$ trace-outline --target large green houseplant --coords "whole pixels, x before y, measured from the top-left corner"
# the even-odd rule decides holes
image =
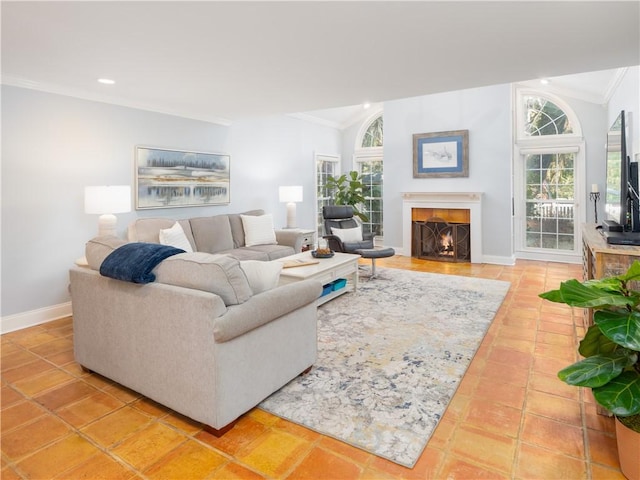
[[[353,207],[354,215],[367,223],[368,217],[365,213],[361,211],[361,207],[366,199],[364,195],[364,186],[361,175],[356,171],[351,171],[347,174],[343,174],[337,177],[329,175],[326,182],[325,186],[327,190],[331,194],[335,205],[349,205]]]
[[[590,326],[580,343],[578,351],[585,358],[561,370],[557,376],[567,384],[591,388],[596,402],[611,412],[623,425],[635,432],[635,441],[640,440],[640,292],[633,287],[640,279],[640,262],[635,261],[625,274],[581,282],[575,279],[561,283],[560,288],[540,294],[543,299],[575,307],[592,308],[594,325]],[[625,468],[621,452],[624,446],[620,444],[621,433],[618,429],[618,441],[622,471],[629,478],[639,478],[638,442],[631,454],[631,465]]]

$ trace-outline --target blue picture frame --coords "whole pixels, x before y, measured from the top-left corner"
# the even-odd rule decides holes
[[[469,177],[468,144],[468,130],[453,131],[418,134],[413,134],[413,178]]]

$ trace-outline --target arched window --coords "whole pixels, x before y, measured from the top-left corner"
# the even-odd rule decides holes
[[[362,137],[361,148],[382,147],[383,145],[383,119],[382,114],[375,119],[373,121],[369,126]]]
[[[356,150],[354,156],[354,168],[361,174],[364,187],[364,195],[366,199],[363,209],[369,220],[368,222],[363,222],[363,232],[373,232],[380,242],[383,235],[383,158],[382,154],[383,140],[383,119],[382,112],[377,112],[365,121],[356,141]]]
[[[584,209],[580,209],[578,199],[582,197],[584,172],[584,146],[579,123],[572,110],[560,99],[546,93],[519,90],[516,95],[516,137],[514,174],[514,221],[516,255],[520,258],[548,260],[576,261],[580,255],[580,235],[579,226],[584,216]]]
[[[523,99],[526,112],[526,120],[524,134],[531,136],[558,135],[573,134],[572,126],[565,111],[549,100],[543,97],[530,95],[525,95]]]

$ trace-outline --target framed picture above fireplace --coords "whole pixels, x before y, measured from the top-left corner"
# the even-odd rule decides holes
[[[417,134],[413,134],[413,178],[456,177],[469,177],[468,142],[468,129],[442,132]]]

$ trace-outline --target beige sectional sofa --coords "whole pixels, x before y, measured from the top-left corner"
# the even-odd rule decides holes
[[[100,275],[100,266],[107,255],[127,241],[112,237],[99,237],[88,242],[86,248],[87,267],[74,266],[70,271],[70,288],[73,312],[75,358],[80,365],[113,380],[205,425],[213,433],[222,434],[237,418],[311,366],[316,361],[317,347],[316,324],[317,318],[316,301],[323,288],[318,282],[309,280],[277,287],[277,275],[265,283],[265,277],[273,277],[274,262],[241,261],[231,255],[217,255],[205,252],[180,253],[163,260],[153,271],[157,279],[151,283],[137,284]],[[225,252],[250,258],[280,255],[279,249],[253,249],[232,235],[235,249],[220,248]],[[137,220],[129,233],[138,240],[152,240],[148,220]],[[191,229],[192,240],[197,248],[209,248],[213,245],[200,238],[199,225]],[[244,267],[258,265],[258,276],[245,274]]]
[[[204,217],[195,217],[190,219],[178,220],[191,246],[194,251],[232,255],[240,260],[272,260],[299,253],[301,249],[304,236],[295,230],[274,230],[275,239],[276,243],[266,243],[247,245],[243,217],[260,217],[266,213],[262,210],[254,210],[238,214],[226,214]],[[158,243],[160,230],[168,229],[174,225],[176,220],[161,218],[139,218],[130,224],[128,230],[128,240],[138,242],[149,242]]]

